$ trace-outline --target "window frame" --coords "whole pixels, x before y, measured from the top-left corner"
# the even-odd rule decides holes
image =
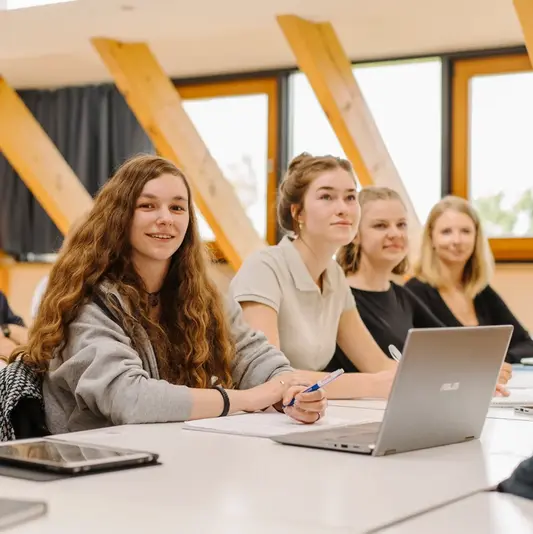
[[[453,64],[452,87],[452,137],[450,158],[451,162],[451,193],[470,200],[469,192],[470,126],[470,80],[476,76],[506,74],[525,72],[533,70],[527,53],[514,53],[516,54],[500,55],[454,60]],[[498,237],[488,239],[496,261],[533,261],[533,237]]]
[[[234,96],[242,96],[266,94],[268,101],[267,124],[268,128],[267,137],[267,187],[266,210],[266,240],[268,244],[275,244],[277,240],[277,222],[276,209],[278,178],[278,116],[279,100],[278,77],[273,76],[248,79],[240,79],[221,81],[216,79],[212,82],[194,83],[175,81],[175,86],[182,100],[191,100],[203,98],[212,98]],[[216,241],[205,241],[216,260],[226,261]]]

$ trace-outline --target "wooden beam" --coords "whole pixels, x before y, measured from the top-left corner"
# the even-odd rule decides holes
[[[514,7],[521,26],[524,39],[531,63],[533,65],[533,0],[513,0]]]
[[[4,79],[0,78],[0,149],[21,178],[63,234],[66,234],[73,221],[92,206],[92,198],[41,126],[17,94]]]
[[[235,269],[239,268],[243,260],[252,252],[266,245],[253,227],[231,184],[227,181],[184,109],[178,92],[145,43],[123,43],[109,39],[97,38],[91,41],[115,80],[117,86],[149,136],[160,154],[176,163],[189,178],[194,191],[195,201],[216,236],[217,243],[228,261]]]
[[[345,153],[353,166],[361,185],[375,185],[391,187],[400,194],[408,210],[409,216],[411,238],[415,241],[412,248],[416,249],[420,231],[420,222],[408,193],[390,156],[352,71],[352,66],[331,24],[326,22],[314,23],[293,15],[281,15],[276,18],[295,56],[299,67],[306,75]]]

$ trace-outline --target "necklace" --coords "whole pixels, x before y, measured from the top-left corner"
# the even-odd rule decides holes
[[[160,291],[152,293],[147,293],[148,297],[148,302],[151,307],[155,307],[158,306],[159,302],[159,297]]]

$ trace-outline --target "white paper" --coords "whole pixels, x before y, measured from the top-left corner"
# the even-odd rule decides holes
[[[387,406],[387,401],[383,399],[365,398],[349,400],[328,400],[328,406],[346,407],[351,408],[385,410]]]
[[[509,389],[510,395],[507,397],[494,397],[491,402],[491,406],[506,406],[533,405],[533,388],[528,389]]]
[[[255,437],[269,437],[297,432],[310,431],[345,425],[355,423],[352,421],[331,417],[327,415],[316,423],[308,425],[300,423],[288,417],[287,415],[278,413],[247,413],[245,414],[235,414],[227,417],[204,419],[186,422],[184,428],[190,430],[195,430]]]

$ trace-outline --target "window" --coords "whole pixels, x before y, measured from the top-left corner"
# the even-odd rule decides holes
[[[277,81],[273,79],[260,79],[256,80],[182,86],[177,88],[184,101],[184,106],[200,135],[225,176],[232,184],[253,225],[261,237],[273,243],[276,237],[275,202],[277,180],[276,176],[277,96]],[[213,242],[215,237],[207,222],[198,211],[201,235],[206,241]]]
[[[533,258],[533,165],[529,151],[529,144],[533,134],[533,75],[527,55],[513,55],[458,61],[454,68],[453,97],[454,106],[453,115],[452,189],[453,193],[470,199],[480,214],[496,258],[502,260],[524,260]]]
[[[410,195],[419,218],[424,222],[431,207],[441,198],[441,123],[442,80],[440,59],[431,58],[417,61],[401,61],[355,65],[354,74],[389,152]],[[298,73],[291,77],[291,96],[294,113],[291,129],[291,158],[303,151],[319,154],[345,155],[304,74]]]

